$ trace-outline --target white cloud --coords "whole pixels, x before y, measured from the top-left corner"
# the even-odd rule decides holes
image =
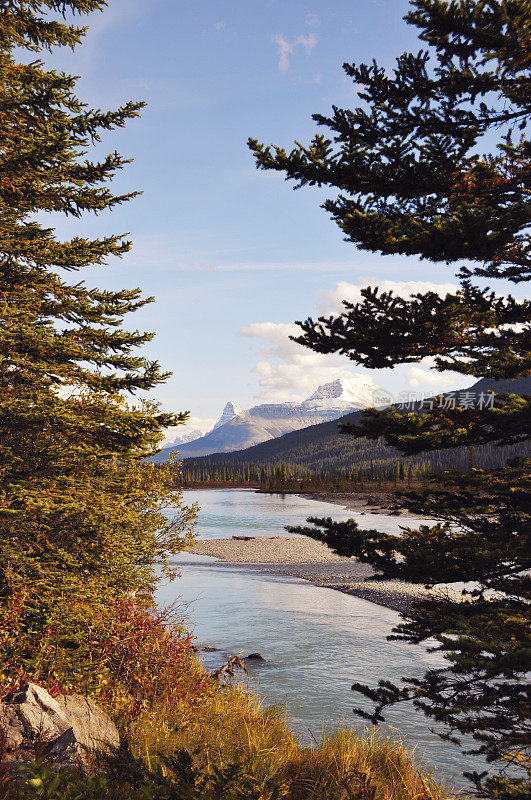
[[[300,328],[292,323],[280,323],[267,322],[251,324],[239,330],[239,335],[258,340],[269,345],[257,351],[259,359],[252,370],[258,375],[259,383],[263,390],[259,395],[260,399],[272,401],[303,400],[313,393],[319,385],[353,374],[348,368],[348,363],[343,356],[318,354],[290,340],[288,336],[301,334]]]
[[[455,373],[445,372],[428,371],[417,366],[411,366],[405,372],[406,386],[413,388],[428,388],[426,389],[436,388],[455,387],[460,382],[460,376]],[[470,383],[469,377],[464,383]],[[422,360],[421,364],[425,363]]]
[[[195,429],[210,430],[218,420],[219,417],[208,417],[190,416],[185,425],[178,426],[175,428],[177,435],[184,432],[188,432]]]
[[[321,304],[323,313],[338,312],[344,311],[343,301],[354,303],[362,301],[361,289],[368,287],[377,287],[382,291],[392,291],[397,295],[405,298],[417,293],[425,293],[431,291],[443,295],[457,291],[459,286],[451,282],[439,283],[424,281],[401,281],[383,280],[373,277],[362,279],[361,283],[354,284],[344,281],[338,282],[333,290],[321,293]]]
[[[288,72],[290,65],[290,57],[297,47],[303,47],[308,56],[316,46],[318,41],[316,35],[311,33],[307,35],[301,35],[292,41],[288,41],[285,37],[279,34],[273,35],[272,40],[278,45],[278,53],[279,57],[278,66],[279,71],[284,72]]]
[[[459,389],[470,385],[471,380],[470,376],[448,371],[441,372],[434,369],[435,365],[435,357],[424,357],[417,365],[411,366],[404,370],[404,376],[407,387],[431,390],[442,390],[446,388]]]

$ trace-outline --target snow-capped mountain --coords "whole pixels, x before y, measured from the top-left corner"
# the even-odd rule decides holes
[[[181,444],[185,444],[196,440],[206,435],[207,431],[196,429],[191,431],[184,433],[182,435],[175,437],[172,441],[167,444],[167,447],[173,447]]]
[[[354,374],[354,375],[337,379],[330,383],[325,384],[319,387],[314,394],[302,403],[301,407],[316,410],[322,410],[362,408],[370,407],[373,403],[374,394],[378,387],[371,379],[362,375]]]
[[[213,428],[214,430],[224,425],[236,416],[242,412],[241,408],[235,405],[230,401],[229,401],[224,408],[220,418]]]
[[[373,404],[373,397],[378,388],[369,377],[354,374],[320,386],[311,396],[301,403],[294,402],[262,404],[243,411],[231,402],[227,403],[218,422],[210,432],[203,436],[178,447],[180,458],[185,458],[241,450],[293,431],[313,425],[337,419],[351,411],[368,407]],[[164,449],[155,459],[163,462],[171,455],[172,447]]]

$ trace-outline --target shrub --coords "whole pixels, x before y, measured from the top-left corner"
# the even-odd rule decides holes
[[[4,694],[19,683],[30,681],[44,684],[51,693],[78,693],[87,695],[111,713],[123,730],[127,730],[143,708],[152,706],[157,698],[165,697],[173,703],[184,700],[191,713],[201,695],[211,690],[211,681],[198,665],[193,654],[190,635],[184,630],[175,605],[160,610],[135,598],[112,599],[106,604],[94,604],[92,589],[87,587],[87,595],[63,599],[43,632],[27,630],[27,601],[12,604],[11,614],[0,629],[0,640],[8,638],[13,651],[18,640],[21,652],[15,662],[19,670],[11,670],[9,661],[4,664],[0,689]]]
[[[362,739],[350,731],[339,731],[314,747],[302,747],[289,729],[278,709],[264,709],[240,687],[220,688],[204,697],[191,716],[186,717],[184,705],[178,702],[171,706],[165,701],[142,713],[131,730],[132,752],[151,769],[160,769],[170,782],[182,780],[183,752],[190,760],[189,774],[198,797],[204,800],[274,800],[281,797],[290,800],[441,800],[451,797],[430,775],[423,771],[401,744],[375,735]]]

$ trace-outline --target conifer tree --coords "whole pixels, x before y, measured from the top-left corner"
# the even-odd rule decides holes
[[[112,235],[90,240],[83,235],[83,214],[105,211],[131,199],[135,193],[113,195],[106,184],[128,162],[116,152],[92,162],[87,153],[106,131],[121,127],[138,115],[143,103],[128,102],[114,112],[92,109],[75,96],[76,77],[48,68],[31,54],[80,44],[85,29],[65,20],[104,9],[105,0],[3,0],[0,21],[0,547],[0,641],[6,678],[21,672],[46,672],[38,648],[44,630],[57,629],[55,668],[71,646],[76,627],[71,611],[72,603],[99,605],[127,590],[150,589],[153,584],[152,564],[167,552],[181,549],[194,513],[184,507],[164,471],[141,464],[156,448],[163,426],[183,423],[186,414],[165,414],[149,401],[133,404],[126,397],[155,386],[167,377],[157,363],[146,360],[138,350],[152,335],[123,329],[123,317],[149,302],[138,289],[102,290],[90,287],[90,268],[126,254],[131,246],[125,235]],[[45,222],[50,212],[63,214],[79,222],[74,238],[63,242]],[[168,521],[162,510],[174,503],[177,509],[174,521]]]
[[[332,132],[330,136],[317,135],[308,147],[299,145],[290,152],[249,141],[259,168],[279,170],[299,185],[320,185],[339,190],[339,195],[323,204],[349,240],[362,249],[389,254],[399,253],[458,266],[461,288],[444,298],[430,291],[405,299],[367,286],[358,304],[345,303],[343,314],[299,323],[303,333],[295,340],[320,353],[342,353],[356,363],[375,369],[432,358],[436,369],[491,379],[515,380],[529,374],[529,303],[474,284],[475,276],[519,282],[529,279],[529,173],[531,145],[524,132],[531,110],[530,60],[531,8],[528,0],[414,0],[406,20],[418,28],[429,49],[401,55],[391,76],[377,65],[343,65],[364,104],[353,110],[334,108],[332,116],[314,115],[316,123]],[[476,739],[477,751],[499,767],[495,774],[468,772],[480,797],[519,798],[529,797],[529,688],[525,678],[529,655],[529,460],[518,459],[493,472],[471,468],[470,474],[448,473],[433,481],[428,491],[407,494],[402,500],[413,511],[439,520],[435,526],[404,530],[400,537],[359,529],[354,522],[311,519],[312,526],[297,530],[374,566],[377,577],[398,578],[428,585],[466,582],[462,597],[446,596],[417,604],[394,635],[416,644],[434,637],[447,665],[396,686],[383,679],[378,687],[352,686],[376,704],[372,713],[359,709],[357,713],[379,723],[388,704],[409,701],[443,727],[442,735],[459,742],[466,733]],[[456,405],[441,398],[410,413],[394,409],[367,412],[361,426],[345,426],[344,433],[384,440],[406,454],[462,446],[523,443],[529,438],[530,398],[511,391]],[[482,148],[494,146],[491,154],[481,155]]]

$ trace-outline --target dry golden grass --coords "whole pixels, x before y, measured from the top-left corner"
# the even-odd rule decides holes
[[[374,735],[362,739],[350,731],[340,730],[313,747],[303,747],[289,730],[281,713],[275,709],[264,709],[241,688],[218,689],[196,709],[192,718],[174,702],[166,702],[142,714],[130,733],[134,754],[145,761],[151,770],[160,767],[171,778],[171,760],[183,750],[190,754],[196,785],[205,800],[241,800],[245,798],[260,800],[436,800],[449,800],[453,795],[420,769],[412,756],[397,742]]]

